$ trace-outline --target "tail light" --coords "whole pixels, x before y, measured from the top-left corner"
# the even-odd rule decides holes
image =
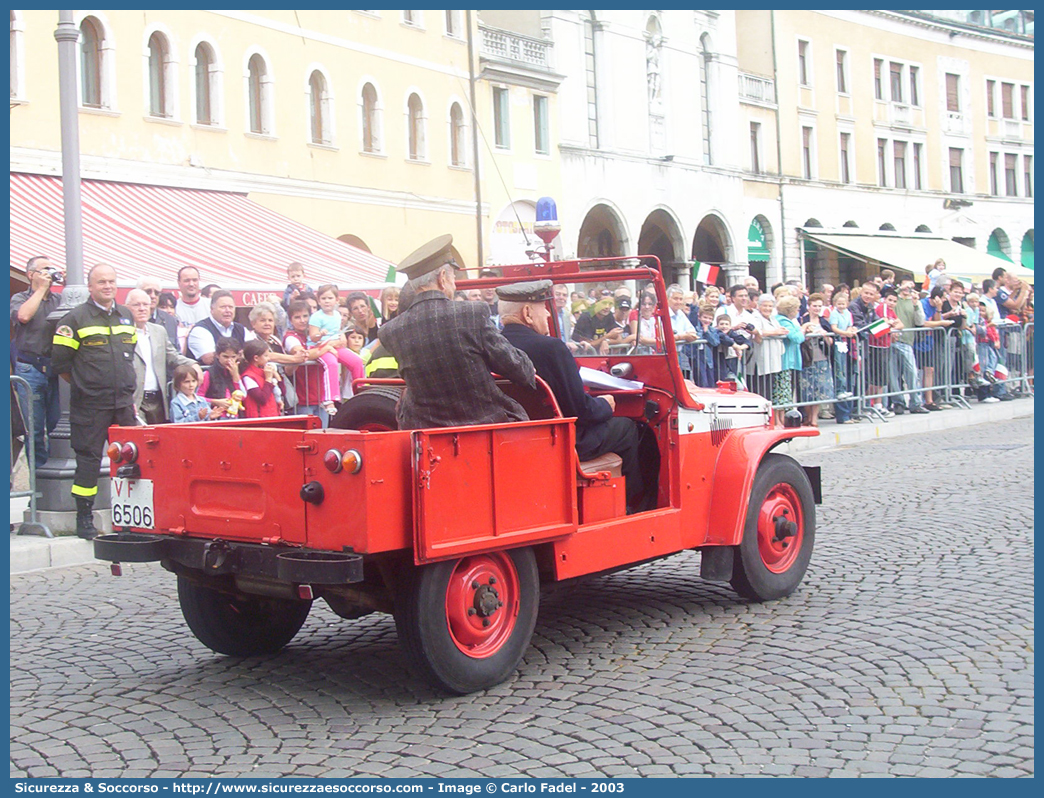
[[[118,442],[111,442],[107,448],[106,453],[111,462],[118,463],[122,461],[122,451],[123,445]]]
[[[362,464],[362,458],[361,453],[353,449],[349,449],[342,454],[339,450],[331,449],[324,454],[323,461],[326,468],[332,473],[339,473],[343,470],[351,474],[357,473],[361,470]]]
[[[138,450],[137,445],[131,442],[124,443],[120,449],[120,455],[122,460],[128,463],[134,463],[138,457]]]

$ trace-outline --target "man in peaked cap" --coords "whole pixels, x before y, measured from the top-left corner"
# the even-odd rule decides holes
[[[405,259],[397,268],[409,278],[404,290],[416,293],[407,309],[379,328],[378,336],[381,344],[396,360],[407,387],[396,409],[400,429],[412,429],[520,421],[528,419],[523,407],[497,388],[491,372],[495,372],[521,385],[535,388],[535,370],[529,358],[510,344],[492,324],[485,303],[452,302],[456,284],[451,235],[444,235],[422,246]]]
[[[594,397],[585,392],[576,362],[563,341],[549,335],[550,311],[546,303],[553,298],[552,280],[539,280],[503,286],[497,289],[504,337],[531,359],[539,376],[548,383],[564,415],[576,417],[576,449],[581,461],[593,459],[609,452],[617,453],[623,459],[622,472],[625,478],[628,513],[640,510],[644,489],[638,456],[639,440],[638,426],[632,419],[614,417],[615,401],[612,396]]]

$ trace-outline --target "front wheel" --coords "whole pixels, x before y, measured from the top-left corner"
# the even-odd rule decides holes
[[[290,642],[300,629],[309,614],[312,602],[259,597],[239,598],[205,587],[183,577],[178,577],[178,597],[184,617],[190,629],[201,642],[213,651],[230,656],[243,657],[274,654]]]
[[[741,596],[758,601],[767,601],[785,597],[795,590],[803,578],[813,551],[815,532],[815,506],[812,488],[804,471],[791,457],[771,453],[766,455],[759,466],[753,483],[743,536],[735,556],[731,585]]]
[[[491,687],[505,680],[516,669],[528,646],[535,626],[539,600],[539,574],[532,549],[523,549],[479,554],[417,567],[411,573],[395,614],[397,630],[408,660],[429,682],[451,693],[462,695]]]

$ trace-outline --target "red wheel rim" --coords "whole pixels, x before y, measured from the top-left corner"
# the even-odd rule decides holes
[[[457,648],[467,656],[481,659],[494,655],[510,638],[517,620],[519,609],[519,578],[512,558],[505,551],[462,558],[456,565],[447,586],[445,605],[447,622],[450,635]]]
[[[768,570],[774,573],[784,573],[793,565],[797,558],[802,546],[804,529],[804,521],[801,502],[793,486],[787,483],[779,483],[771,488],[763,501],[759,512],[757,532],[759,553],[763,563]],[[797,526],[793,535],[780,538],[780,522],[777,518]]]

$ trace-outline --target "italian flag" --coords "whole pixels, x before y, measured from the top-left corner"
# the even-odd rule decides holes
[[[875,337],[880,337],[883,335],[887,334],[890,329],[889,323],[884,318],[879,318],[871,323],[868,328],[869,332]]]
[[[1009,372],[1005,365],[998,363],[995,369],[994,373],[994,377],[1000,380],[1005,380],[1009,377]]]
[[[719,271],[719,266],[705,263],[695,262],[694,267],[694,279],[699,282],[706,284],[712,284],[716,282]]]

